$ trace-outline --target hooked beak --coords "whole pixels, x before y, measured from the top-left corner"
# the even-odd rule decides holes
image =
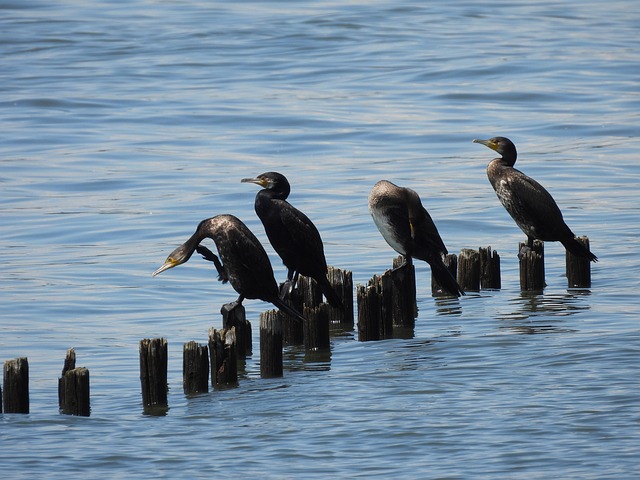
[[[493,150],[497,150],[497,143],[491,139],[487,140],[474,139],[472,143],[478,143],[484,145]]]
[[[241,180],[241,183],[253,183],[265,188],[269,185],[266,179],[262,178],[245,178]]]
[[[152,275],[154,277],[164,271],[174,267],[180,264],[180,263],[171,257],[169,257],[162,266],[155,271]]]

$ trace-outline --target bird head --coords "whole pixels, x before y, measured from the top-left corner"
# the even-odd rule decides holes
[[[183,244],[177,248],[168,256],[163,265],[154,272],[153,272],[152,276],[156,276],[164,271],[187,262],[191,256],[194,250],[190,250]]]

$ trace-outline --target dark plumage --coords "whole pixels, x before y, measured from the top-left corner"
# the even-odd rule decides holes
[[[370,212],[379,231],[390,246],[408,260],[415,258],[425,261],[429,264],[435,277],[448,293],[457,296],[463,294],[456,280],[443,262],[443,258],[448,252],[430,215],[423,206],[417,193],[409,188],[400,187],[386,180],[381,180],[375,184],[370,193],[368,201]]]
[[[291,288],[295,286],[299,274],[312,278],[317,282],[328,302],[334,307],[343,308],[342,302],[327,279],[327,266],[321,237],[313,222],[303,213],[286,201],[290,192],[290,184],[284,175],[276,172],[266,172],[255,178],[245,178],[242,182],[254,183],[264,188],[257,192],[255,200],[255,211],[263,224],[268,239],[288,270],[288,280]]]
[[[596,262],[598,258],[584,246],[576,240],[574,234],[564,221],[562,214],[554,199],[543,186],[514,167],[517,156],[516,146],[507,138],[503,137],[495,137],[488,140],[473,140],[473,142],[482,144],[499,153],[502,157],[493,159],[488,165],[487,172],[489,180],[502,204],[528,238],[528,247],[532,249],[534,239],[545,241],[560,241],[568,251],[575,255],[587,258],[591,261]]]
[[[262,245],[252,232],[237,218],[231,215],[220,215],[201,221],[194,234],[183,244],[174,250],[167,258],[164,264],[154,272],[153,276],[188,261],[200,243],[206,238],[210,238],[215,242],[221,261],[211,252],[207,249],[202,249],[215,258],[204,257],[214,262],[219,275],[219,280],[226,284],[227,280],[239,295],[237,303],[241,303],[245,298],[252,299],[259,299],[271,303],[284,312],[300,320],[304,320],[301,314],[280,299],[278,288],[269,259]]]

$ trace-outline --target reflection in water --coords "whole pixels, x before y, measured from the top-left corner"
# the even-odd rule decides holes
[[[570,290],[563,294],[544,294],[528,292],[520,292],[519,296],[510,300],[509,304],[514,306],[515,310],[502,314],[498,314],[496,318],[508,322],[500,328],[512,330],[518,333],[532,334],[537,333],[567,333],[575,330],[561,327],[562,317],[575,314],[582,311],[589,310],[592,306],[585,301],[592,293],[588,290]]]

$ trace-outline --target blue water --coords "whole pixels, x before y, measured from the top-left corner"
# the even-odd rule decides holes
[[[21,0],[0,3],[0,205],[2,221],[0,229],[0,361],[26,355],[30,368],[30,415],[0,415],[0,472],[8,478],[96,478],[201,477],[258,478],[627,478],[640,474],[640,324],[638,315],[640,195],[640,11],[633,1],[449,2],[206,2],[202,1],[56,2]],[[381,177],[418,190],[450,251],[491,245],[502,257],[502,288],[447,301],[431,298],[427,265],[417,265],[419,318],[412,338],[359,343],[355,331],[333,336],[330,360],[309,363],[300,349],[287,348],[283,379],[260,379],[257,318],[269,305],[259,301],[244,302],[254,327],[254,349],[237,388],[187,398],[182,392],[182,344],[192,339],[204,344],[209,326],[220,327],[219,307],[237,296],[230,287],[216,282],[211,267],[197,258],[154,279],[150,276],[171,250],[188,238],[200,220],[223,212],[237,215],[264,241],[279,281],[287,275],[252,209],[256,188],[239,180],[271,169],[285,173],[293,185],[290,201],[308,214],[321,231],[329,264],[352,271],[356,284],[388,269],[394,254],[378,233],[367,211],[366,196]],[[562,246],[546,244],[546,288],[541,296],[520,294],[516,253],[523,236],[497,200],[483,172],[494,153],[471,139],[508,135],[519,147],[518,167],[550,189],[575,234],[588,236],[600,262],[593,265],[591,290],[567,291]],[[139,382],[138,341],[161,336],[169,340],[169,411],[166,417],[143,416]],[[58,414],[57,383],[68,347],[76,348],[79,366],[90,368],[92,413],[87,419]]]

